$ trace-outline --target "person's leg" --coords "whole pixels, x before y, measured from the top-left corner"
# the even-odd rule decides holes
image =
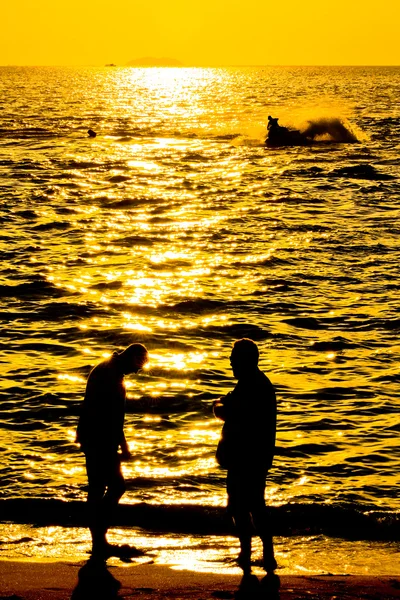
[[[246,575],[251,573],[251,551],[252,525],[250,513],[246,504],[246,500],[245,491],[246,487],[239,473],[228,471],[227,479],[228,511],[232,518],[240,544],[240,553],[238,559],[238,564]]]
[[[263,546],[263,563],[264,569],[268,572],[274,571],[277,567],[277,565],[274,554],[272,530],[270,521],[269,512],[265,504],[265,473],[256,473],[251,475],[251,482],[248,487],[249,493],[250,509],[255,530],[261,539]]]
[[[111,457],[109,463],[109,471],[107,483],[107,491],[104,498],[104,502],[109,506],[116,506],[126,490],[126,486],[121,467],[121,460],[119,454],[117,453]]]
[[[107,490],[103,500],[103,511],[106,529],[106,533],[110,525],[119,501],[126,489],[125,481],[122,473],[120,456],[117,453],[109,458],[109,463],[107,483]]]
[[[103,506],[103,501],[106,488],[106,479],[103,460],[95,453],[86,453],[86,465],[88,480],[87,511],[87,516],[88,524],[92,539],[92,556],[96,556],[101,555],[106,544],[106,534],[107,528],[104,521]]]

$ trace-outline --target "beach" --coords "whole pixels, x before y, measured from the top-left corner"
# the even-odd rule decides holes
[[[75,600],[92,597],[110,600],[114,598],[139,598],[143,600],[155,600],[169,598],[176,600],[184,599],[203,600],[218,598],[234,598],[239,589],[241,577],[228,575],[198,573],[186,570],[182,571],[158,565],[139,565],[124,567],[113,566],[106,570],[92,571],[81,563],[56,563],[0,561],[0,597],[27,600]],[[278,592],[270,590],[257,597],[284,600],[299,600],[308,599],[321,600],[337,598],[343,600],[357,599],[380,600],[400,597],[400,577],[336,576],[284,576],[280,578],[280,588]],[[249,598],[256,597],[248,593]]]

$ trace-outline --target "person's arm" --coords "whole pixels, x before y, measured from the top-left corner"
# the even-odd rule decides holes
[[[225,409],[224,405],[221,401],[221,399],[217,399],[213,404],[213,410],[215,417],[224,421],[226,417],[225,413]]]
[[[132,457],[129,447],[126,440],[124,432],[122,432],[122,437],[120,445],[121,449],[121,458],[124,459],[128,459]]]
[[[229,400],[233,392],[229,392],[227,395],[220,398],[213,402],[213,410],[215,417],[221,420],[225,421],[227,417],[228,410],[229,404]]]
[[[90,406],[93,404],[95,389],[93,382],[95,381],[95,374],[91,374],[96,370],[93,368],[88,377],[86,385],[84,399],[81,405],[80,410],[76,434],[75,442],[80,444],[81,450],[83,449],[88,437],[88,433],[90,430],[91,413]]]
[[[114,404],[119,413],[118,418],[120,422],[121,430],[120,437],[120,441],[119,445],[121,449],[121,456],[122,460],[127,460],[132,457],[125,435],[123,427],[124,420],[125,414],[126,392],[123,377],[119,376],[117,380],[115,400]]]
[[[269,402],[269,407],[267,419],[267,423],[265,440],[266,444],[266,467],[268,471],[272,466],[274,456],[275,452],[276,442],[277,410],[276,403],[276,397],[273,388],[272,391]]]

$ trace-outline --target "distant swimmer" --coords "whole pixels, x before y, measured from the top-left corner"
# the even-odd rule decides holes
[[[93,138],[97,136],[96,132],[91,129],[89,129],[88,132],[87,131],[89,137]]]

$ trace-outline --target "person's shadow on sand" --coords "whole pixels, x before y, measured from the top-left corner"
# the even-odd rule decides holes
[[[267,575],[260,581],[258,579],[255,575],[244,575],[237,590],[234,595],[235,600],[280,600],[280,578],[276,574],[272,573]]]
[[[79,570],[78,577],[78,583],[72,593],[71,600],[87,600],[91,598],[98,600],[115,600],[120,598],[118,594],[121,584],[108,570],[105,562],[99,561],[94,561],[91,559]]]

